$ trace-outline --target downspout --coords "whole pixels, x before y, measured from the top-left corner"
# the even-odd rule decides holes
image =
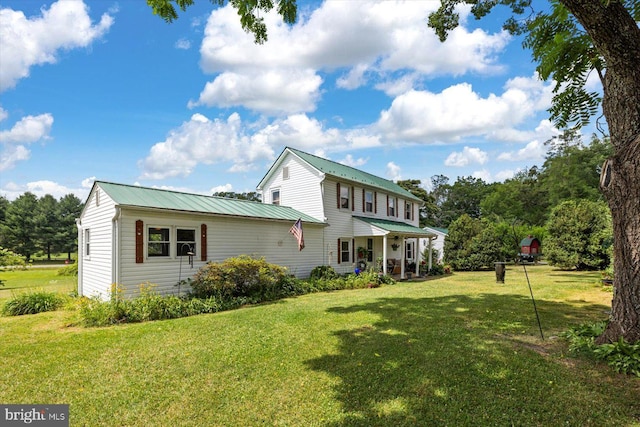
[[[387,269],[387,234],[384,234],[383,237],[383,274],[386,275],[388,274]]]
[[[78,231],[78,254],[77,258],[78,268],[78,281],[77,288],[78,296],[83,296],[83,257],[84,251],[83,232],[81,220],[80,218],[76,218],[75,220]]]
[[[112,220],[113,225],[112,228],[112,279],[111,284],[118,284],[120,276],[120,250],[119,239],[120,235],[119,231],[121,219],[122,212],[120,207],[116,205],[116,213]]]

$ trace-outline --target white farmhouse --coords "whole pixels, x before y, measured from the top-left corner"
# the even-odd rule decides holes
[[[243,254],[263,257],[269,262],[284,266],[297,277],[308,277],[313,267],[330,264],[339,273],[353,272],[357,268],[378,268],[386,274],[394,274],[404,278],[409,273],[417,274],[419,262],[418,239],[431,239],[435,235],[418,227],[418,211],[421,200],[391,181],[291,148],[286,148],[257,186],[263,197],[263,203],[184,193],[97,181],[93,185],[81,215],[77,221],[79,249],[78,264],[78,294],[109,299],[112,284],[118,284],[128,297],[136,294],[140,284],[153,284],[159,294],[173,294],[187,291],[177,284],[192,275],[204,264]],[[303,225],[305,248],[300,251],[297,240],[289,230],[299,218]]]

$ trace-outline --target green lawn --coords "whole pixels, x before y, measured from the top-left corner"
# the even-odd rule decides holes
[[[569,273],[538,266],[528,268],[545,336],[541,340],[522,268],[509,267],[504,285],[495,283],[494,272],[458,273],[437,280],[406,282],[380,288],[315,294],[227,312],[166,321],[87,329],[74,326],[75,312],[67,311],[0,319],[0,403],[70,403],[71,426],[243,426],[266,425],[299,426],[512,426],[621,426],[640,425],[640,379],[614,373],[608,366],[566,356],[566,344],[555,336],[572,326],[605,318],[613,294],[600,286],[597,273]],[[5,278],[10,289],[14,280]]]

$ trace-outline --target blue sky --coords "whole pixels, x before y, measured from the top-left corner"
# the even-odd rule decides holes
[[[26,191],[59,197],[72,192],[84,201],[94,179],[207,194],[217,191],[251,192],[286,145],[353,166],[388,179],[420,179],[427,188],[431,175],[442,174],[454,181],[459,176],[477,176],[488,182],[503,181],[521,169],[544,162],[544,141],[559,133],[548,120],[552,83],[538,80],[528,51],[523,50],[520,41],[500,30],[500,13],[478,22],[463,13],[462,24],[443,45],[425,24],[438,2],[430,1],[299,1],[298,22],[293,26],[284,25],[276,15],[266,15],[270,41],[256,46],[251,35],[242,32],[237,14],[231,7],[215,8],[209,1],[200,0],[171,25],[152,14],[145,1],[0,0],[0,194],[12,200]]]

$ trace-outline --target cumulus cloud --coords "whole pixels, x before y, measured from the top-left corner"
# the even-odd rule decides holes
[[[166,140],[155,144],[146,158],[138,162],[138,166],[142,169],[141,179],[161,179],[171,177],[189,175],[199,163],[207,164],[226,163],[230,162],[234,171],[251,169],[255,166],[255,162],[262,160],[271,160],[275,157],[272,148],[261,139],[256,137],[251,137],[246,134],[240,117],[237,113],[233,113],[225,120],[216,119],[210,120],[202,114],[194,114],[190,120],[184,123],[178,128],[170,132]]]
[[[503,70],[496,63],[496,56],[511,39],[506,32],[490,34],[480,28],[470,31],[462,25],[453,31],[446,43],[441,43],[425,23],[425,19],[438,5],[433,2],[401,2],[358,1],[354,2],[324,2],[308,16],[302,11],[298,22],[292,26],[285,25],[275,11],[264,16],[269,32],[269,40],[263,45],[255,45],[253,36],[241,30],[236,11],[230,5],[214,10],[209,17],[200,51],[202,71],[216,75],[203,89],[197,101],[191,101],[190,106],[200,105],[224,107],[240,105],[267,114],[306,112],[314,111],[322,92],[323,74],[340,69],[345,70],[335,82],[336,88],[355,89],[372,80],[379,83],[378,89],[397,94],[400,86],[405,88],[424,77],[447,74],[460,75],[467,73],[494,73]],[[464,17],[469,9],[461,9]]]
[[[58,51],[88,46],[107,32],[113,23],[113,17],[107,14],[102,15],[99,23],[93,25],[88,13],[88,7],[80,0],[61,0],[52,4],[49,9],[42,8],[42,16],[27,18],[22,11],[17,11],[7,8],[0,9],[0,38],[2,42],[2,61],[0,61],[0,91],[14,87],[19,80],[28,76],[32,66],[56,62]]]
[[[73,194],[81,200],[84,201],[88,196],[91,186],[84,186],[87,180],[83,180],[81,185],[75,188],[69,187],[53,181],[47,180],[39,180],[20,185],[13,182],[9,182],[0,189],[0,193],[9,200],[14,200],[26,192],[30,192],[34,194],[38,197],[42,197],[48,194],[59,200],[61,198],[69,194]],[[96,178],[88,178],[93,181]]]
[[[26,145],[40,140],[48,139],[53,122],[53,116],[49,113],[36,116],[28,116],[24,117],[14,125],[11,129],[0,131],[0,171],[8,170],[14,167],[16,163],[30,159],[30,151]]]
[[[547,150],[543,142],[537,141],[539,140],[535,140],[528,143],[525,147],[521,149],[516,151],[504,152],[498,155],[497,159],[501,161],[512,161],[533,160],[537,161],[542,160],[545,156]]]
[[[482,98],[467,82],[451,86],[438,93],[426,91],[411,90],[400,95],[394,99],[389,109],[382,111],[379,119],[375,126],[385,139],[393,141],[422,143],[445,142],[455,142],[466,136],[491,136],[501,132],[509,132],[541,111],[546,110],[550,104],[549,92],[551,87],[543,83],[534,75],[530,78],[516,78],[508,81],[502,94],[498,95],[492,94]]]
[[[343,160],[338,161],[338,164],[339,163],[356,168],[364,165],[368,162],[369,158],[362,158],[354,159],[352,155],[351,154],[347,154]]]
[[[402,179],[400,166],[399,166],[393,162],[389,162],[386,166],[386,174],[389,179],[393,181],[397,181]]]
[[[462,152],[453,152],[449,155],[445,161],[445,165],[448,166],[462,167],[471,164],[484,164],[488,161],[488,157],[487,153],[483,151],[478,148],[473,148],[465,146]]]
[[[223,192],[229,192],[233,190],[233,188],[232,184],[228,183],[227,184],[216,186],[211,188],[210,190],[210,194],[213,194]]]

